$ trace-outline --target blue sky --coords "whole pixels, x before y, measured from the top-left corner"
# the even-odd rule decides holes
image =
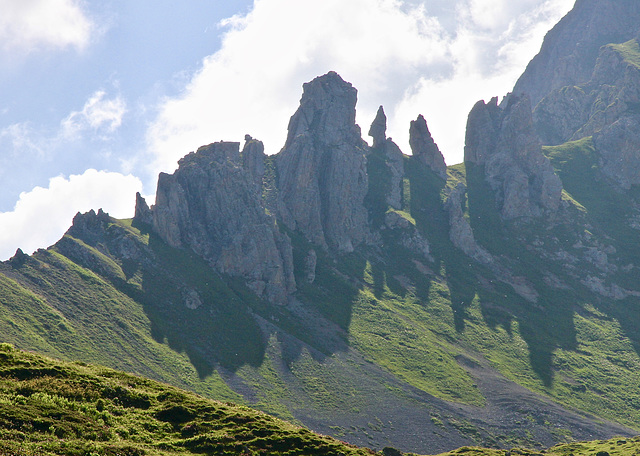
[[[0,237],[0,259],[9,258],[19,246],[27,253],[52,245],[67,229],[75,212],[103,208],[115,217],[130,217],[133,213],[135,191],[142,191],[152,205],[158,171],[173,172],[178,159],[200,145],[221,140],[241,141],[246,133],[264,141],[267,153],[276,153],[285,141],[287,121],[297,107],[303,82],[334,69],[359,90],[358,121],[365,133],[379,105],[384,105],[388,118],[388,132],[406,153],[409,121],[423,114],[449,165],[461,162],[466,116],[476,100],[505,95],[539,48],[545,33],[573,6],[573,0],[242,0],[193,0],[181,3],[165,0],[0,0]]]

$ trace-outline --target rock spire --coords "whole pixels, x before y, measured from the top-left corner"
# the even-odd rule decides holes
[[[279,178],[278,187],[287,213],[282,218],[290,221],[290,228],[300,230],[311,242],[343,252],[351,251],[368,237],[368,215],[363,203],[368,187],[368,178],[366,170],[366,143],[362,140],[360,129],[355,122],[356,89],[333,71],[304,84],[300,106],[289,122],[288,136],[284,147],[275,159]]]

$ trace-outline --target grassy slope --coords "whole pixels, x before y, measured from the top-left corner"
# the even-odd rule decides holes
[[[630,439],[622,438],[617,438],[605,440],[559,444],[544,451],[521,448],[514,448],[509,451],[488,449],[475,447],[463,447],[450,452],[444,453],[438,456],[454,456],[458,455],[471,456],[506,456],[510,455],[531,456],[540,456],[544,453],[545,455],[552,456],[586,455],[595,456],[632,456],[637,454],[640,450],[640,437]]]
[[[6,343],[0,346],[0,453],[27,455],[160,455],[164,454],[181,455],[199,454],[244,455],[281,454],[294,455],[363,455],[372,453],[311,432],[242,406],[208,400],[184,391],[139,377],[81,363],[68,363],[18,351]]]
[[[613,44],[607,45],[622,55],[626,61],[640,68],[640,43],[635,39],[624,43],[618,44]]]
[[[508,234],[516,231],[507,229],[501,246],[492,246],[492,252],[519,259],[512,270],[527,277],[541,295],[536,304],[528,303],[506,288],[502,297],[495,293],[490,297],[484,292],[477,293],[468,309],[465,331],[460,338],[484,354],[498,370],[513,380],[531,389],[548,395],[563,404],[640,429],[640,395],[636,386],[640,383],[640,357],[638,353],[638,299],[632,297],[616,302],[586,291],[579,281],[587,273],[595,274],[593,264],[579,262],[575,278],[552,260],[543,258],[526,250]],[[591,226],[592,236],[616,247],[620,263],[638,259],[638,232],[630,228],[627,220],[633,206],[628,196],[617,192],[598,176],[596,160],[590,138],[580,141],[546,149],[564,184],[567,193],[565,199],[575,204],[570,210],[575,218]],[[575,231],[577,225],[560,224],[550,228],[541,226],[517,227],[518,236],[524,236],[528,244],[537,239],[549,247],[549,251],[566,251],[579,257],[581,248],[575,244],[583,233]],[[509,309],[511,315],[507,323],[487,329],[486,307]],[[620,271],[613,277],[619,284],[637,289],[638,283],[633,270],[628,273]],[[553,288],[544,281],[545,271],[550,271],[560,278],[566,288]],[[476,233],[482,233],[482,223],[476,223]],[[490,217],[482,213],[479,218]]]

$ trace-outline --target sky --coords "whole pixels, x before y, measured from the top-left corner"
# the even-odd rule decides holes
[[[357,121],[365,135],[381,104],[388,118],[387,132],[407,155],[409,122],[422,113],[448,165],[462,162],[466,118],[475,101],[506,95],[540,47],[545,33],[571,9],[575,0],[315,0],[191,0],[187,2],[159,0],[0,0],[0,253],[0,261],[10,258],[19,247],[27,254],[55,243],[68,229],[76,213],[101,208],[119,219],[133,216],[136,192],[141,192],[153,205],[158,172],[174,172],[181,157],[203,145],[222,140],[242,142],[246,133],[264,142],[267,154],[277,153],[285,142],[288,120],[297,108],[304,83],[333,70],[358,89]]]

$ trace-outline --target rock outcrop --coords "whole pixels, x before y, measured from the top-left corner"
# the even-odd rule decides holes
[[[350,252],[368,237],[368,214],[363,204],[368,188],[368,178],[366,170],[366,143],[362,140],[360,128],[355,124],[355,110],[357,91],[333,71],[304,85],[300,106],[289,122],[287,142],[276,158],[278,177],[278,188],[287,214],[283,214],[282,220],[290,220],[289,228],[299,230],[313,243],[342,252]]]
[[[178,170],[172,175],[160,173],[155,205],[153,209],[153,227],[162,239],[173,247],[189,248],[207,260],[216,271],[245,278],[248,284],[257,294],[277,303],[286,301],[287,295],[296,290],[293,274],[292,250],[289,238],[279,231],[274,218],[266,213],[256,181],[256,174],[244,168],[239,150],[239,143],[219,142],[201,148],[180,160]],[[255,147],[257,156],[261,145],[250,141],[248,147]],[[249,170],[255,170],[256,166],[248,166]]]
[[[264,146],[262,142],[255,139],[249,135],[245,135],[245,143],[242,152],[241,151],[242,164],[245,169],[250,175],[255,183],[260,188],[262,187],[263,179],[265,172],[265,160],[266,156],[264,152]]]
[[[381,105],[370,128],[369,133],[373,140],[372,150],[377,151],[383,156],[387,168],[388,182],[384,182],[389,186],[385,190],[385,197],[387,205],[394,209],[402,210],[402,200],[404,169],[404,156],[401,150],[391,139],[386,137],[386,116]],[[381,183],[377,183],[374,185],[381,185]]]
[[[445,208],[449,215],[449,224],[450,228],[449,235],[450,239],[455,246],[469,256],[479,262],[485,264],[489,264],[493,262],[493,258],[487,250],[477,244],[470,223],[464,216],[463,209],[463,201],[466,191],[466,186],[460,182],[450,193],[445,203]]]
[[[568,86],[551,92],[539,103],[534,112],[534,122],[543,144],[555,145],[593,135],[612,124],[622,117],[640,114],[638,108],[640,104],[640,66],[632,56],[640,56],[640,46],[636,39],[619,45],[609,45],[602,48],[595,65],[591,79],[587,82],[578,86]]]
[[[140,222],[142,222],[148,225],[153,225],[153,214],[146,201],[138,191],[136,197],[134,219]]]
[[[601,50],[590,81],[579,86],[566,87],[552,92],[539,103],[534,113],[536,129],[545,143],[553,145],[592,136],[599,159],[600,169],[615,184],[625,189],[640,182],[640,65],[637,60],[640,55],[640,43],[635,39],[622,44],[604,46]]]
[[[514,93],[525,93],[529,95],[534,106],[551,91],[569,86],[580,85],[590,79],[600,47],[612,43],[623,43],[635,37],[640,29],[640,3],[636,0],[578,0],[574,8],[546,35],[540,51],[529,64],[515,85]]]
[[[383,144],[387,138],[386,136],[387,120],[386,116],[384,112],[383,106],[380,106],[378,110],[375,118],[370,128],[368,135],[372,137],[373,141],[372,147],[376,148]]]
[[[528,96],[508,95],[499,107],[495,97],[488,105],[481,101],[476,104],[469,115],[465,148],[465,161],[483,167],[486,180],[496,194],[496,202],[503,218],[507,220],[523,217],[536,217],[548,212],[555,212],[560,205],[562,186],[549,161],[542,153],[541,146],[533,127],[531,105]]]
[[[600,168],[614,183],[627,190],[633,185],[640,185],[640,115],[636,114],[622,117],[593,136],[596,150],[600,158]]]
[[[447,179],[447,167],[443,156],[428,130],[427,123],[423,116],[419,115],[415,121],[411,121],[409,130],[410,136],[409,142],[412,151],[412,155],[421,161],[443,179]]]

